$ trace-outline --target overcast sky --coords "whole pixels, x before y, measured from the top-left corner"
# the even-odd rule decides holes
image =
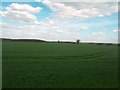
[[[110,42],[117,43],[118,39],[118,31],[119,33],[118,24],[118,3],[116,2],[52,2],[48,0],[36,0],[33,2],[6,2],[0,3],[1,5],[2,3],[2,7],[0,7],[0,16],[1,14],[0,24],[2,27],[2,33],[1,38],[20,38],[35,39],[39,39],[53,41],[61,40],[68,41],[76,41],[76,39],[81,39],[81,41],[88,42]]]

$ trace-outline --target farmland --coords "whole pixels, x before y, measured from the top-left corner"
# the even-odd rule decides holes
[[[106,45],[86,44],[80,44],[60,43],[51,43],[41,42],[43,43],[37,42],[30,42],[14,41],[16,42],[8,41],[4,41],[3,44],[3,62],[2,60],[3,68],[3,88],[113,88],[118,87],[118,61],[117,57],[118,51],[117,53],[118,47],[115,45]]]

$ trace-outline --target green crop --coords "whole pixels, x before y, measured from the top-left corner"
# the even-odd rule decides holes
[[[86,44],[80,44],[60,43],[49,43],[29,42],[19,42],[15,41],[17,42],[3,42],[3,58],[2,62],[3,68],[3,88],[113,88],[118,87],[118,47],[115,45],[106,45]]]

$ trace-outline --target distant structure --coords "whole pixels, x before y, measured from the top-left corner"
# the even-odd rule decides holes
[[[80,39],[77,39],[76,42],[76,44],[79,44],[80,43]]]

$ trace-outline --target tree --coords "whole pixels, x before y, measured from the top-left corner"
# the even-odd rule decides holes
[[[80,39],[77,39],[76,42],[78,45],[80,41]]]

